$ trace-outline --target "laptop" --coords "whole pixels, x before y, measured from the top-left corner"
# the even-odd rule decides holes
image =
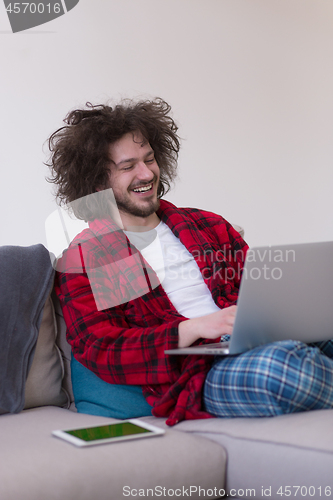
[[[333,339],[333,241],[324,242],[277,246],[257,247],[248,251],[242,277],[233,332],[229,342],[223,342],[166,350],[166,354],[186,355],[190,354],[211,355],[235,355],[272,342],[290,339],[310,343]]]

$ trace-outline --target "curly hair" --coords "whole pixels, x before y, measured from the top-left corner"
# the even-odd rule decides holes
[[[86,109],[77,109],[68,113],[64,121],[66,125],[55,131],[48,139],[48,146],[51,153],[47,164],[52,174],[46,179],[57,186],[56,198],[60,205],[69,203],[109,187],[109,175],[110,167],[109,146],[127,133],[139,131],[153,149],[157,163],[160,169],[160,182],[158,188],[158,198],[162,197],[170,188],[170,184],[176,176],[177,163],[180,146],[180,140],[177,134],[178,127],[169,115],[171,108],[169,104],[160,98],[136,102],[132,100],[123,100],[113,108],[107,105],[94,105],[86,102]],[[94,216],[87,205],[85,209],[76,209],[75,214],[78,218],[89,220]]]

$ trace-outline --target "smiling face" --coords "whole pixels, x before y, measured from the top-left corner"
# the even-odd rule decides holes
[[[110,186],[113,191],[122,220],[125,229],[139,226],[149,229],[156,227],[159,221],[156,211],[159,207],[159,201],[157,194],[160,176],[160,171],[154,156],[154,152],[146,139],[142,136],[140,132],[126,134],[114,143],[110,145],[109,152],[111,160],[110,175]]]

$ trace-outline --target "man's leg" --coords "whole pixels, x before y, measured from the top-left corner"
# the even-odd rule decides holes
[[[328,340],[330,341],[324,341],[315,343],[307,344],[314,347],[318,347],[325,355],[333,359],[333,340]]]
[[[215,416],[224,417],[263,417],[314,409],[333,408],[333,360],[323,354],[319,348],[296,341],[280,341],[260,347],[236,356],[218,358],[207,375],[204,390],[204,402],[206,410]],[[326,346],[319,344],[322,349],[333,356],[333,344]]]

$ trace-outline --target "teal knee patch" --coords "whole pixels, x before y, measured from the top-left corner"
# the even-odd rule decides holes
[[[72,382],[75,404],[78,412],[120,419],[134,418],[151,415],[152,408],[146,401],[143,395],[141,386],[125,385],[110,384],[104,381],[97,376],[90,370],[85,367],[72,356],[71,365],[71,370]]]

